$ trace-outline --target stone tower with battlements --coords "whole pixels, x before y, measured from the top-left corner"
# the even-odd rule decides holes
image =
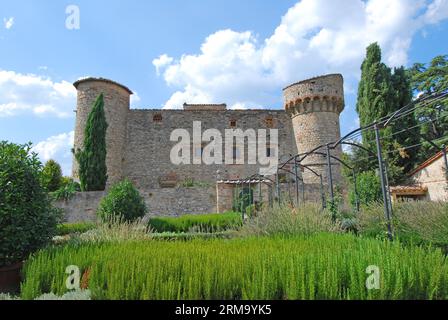
[[[301,154],[312,150],[319,146],[334,142],[340,139],[340,114],[344,108],[343,76],[339,74],[333,74],[313,78],[290,85],[283,90],[285,109],[292,119],[292,124],[298,151]],[[326,155],[314,154],[306,157],[301,164],[308,165],[319,174],[323,177],[325,184],[327,181],[327,176]],[[305,169],[303,173],[304,183],[319,183],[319,178],[310,171]],[[341,183],[341,178],[340,166],[336,161],[332,161],[333,177],[336,183]],[[332,155],[339,157],[343,154],[340,146],[331,152]],[[323,148],[316,151],[323,154],[327,151]]]

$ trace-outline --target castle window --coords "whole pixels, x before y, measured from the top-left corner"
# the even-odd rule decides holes
[[[163,118],[161,114],[155,114],[153,117],[153,121],[156,122],[160,122],[164,119]]]
[[[272,117],[269,117],[265,119],[265,123],[268,128],[273,128],[274,126],[274,122]]]
[[[237,121],[235,120],[231,120],[230,122],[230,126],[231,128],[235,128],[237,125]]]

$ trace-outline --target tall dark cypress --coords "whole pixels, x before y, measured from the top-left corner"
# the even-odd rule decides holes
[[[391,70],[385,64],[381,62],[381,48],[376,42],[367,47],[366,57],[362,64],[361,68],[362,72],[358,90],[358,97],[356,109],[360,119],[361,126],[365,126],[389,114],[394,108],[394,90],[391,82]],[[363,143],[367,146],[371,146],[375,136],[373,131],[369,130],[363,132]]]
[[[105,189],[107,180],[107,175],[106,156],[107,152],[106,147],[106,138],[107,124],[104,109],[104,97],[101,93],[97,98],[88,117],[87,123],[85,128],[84,145],[84,150],[77,150],[75,156],[79,166],[79,176],[82,191],[101,191]]]
[[[413,112],[408,115],[400,118],[392,123],[392,130],[394,134],[394,147],[400,151],[395,153],[396,161],[398,166],[402,167],[405,173],[411,171],[418,160],[419,148],[415,147],[405,150],[404,147],[418,145],[420,141],[419,133],[420,129],[417,125],[417,121],[415,112]],[[399,68],[395,68],[392,77],[392,82],[395,93],[395,105],[397,110],[409,105],[412,101],[412,93],[410,76],[403,66]],[[409,109],[413,109],[411,105]]]

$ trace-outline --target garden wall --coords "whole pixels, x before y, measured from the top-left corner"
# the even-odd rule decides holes
[[[144,198],[149,210],[148,216],[177,216],[187,214],[204,214],[216,212],[216,187],[205,188],[201,187],[196,187],[192,188],[179,188],[151,189],[144,191],[139,191]],[[65,213],[64,218],[66,222],[96,221],[96,213],[100,200],[105,196],[106,192],[80,192],[75,194],[73,198],[67,201],[59,201],[55,203],[56,207],[63,209]]]

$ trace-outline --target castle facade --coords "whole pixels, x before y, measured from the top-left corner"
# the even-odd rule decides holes
[[[290,85],[284,89],[284,110],[259,109],[255,110],[228,110],[225,104],[184,104],[183,110],[130,109],[131,90],[116,82],[101,78],[85,78],[74,83],[77,93],[76,123],[74,149],[83,149],[84,131],[87,119],[93,104],[98,95],[103,93],[104,97],[106,119],[108,126],[106,138],[107,152],[108,186],[125,178],[132,181],[145,197],[151,213],[159,215],[174,215],[188,213],[222,212],[231,208],[231,199],[232,189],[236,187],[232,182],[257,174],[260,168],[258,164],[235,164],[195,164],[173,164],[169,157],[176,142],[169,140],[173,131],[182,128],[193,134],[193,124],[200,121],[202,130],[216,129],[224,133],[226,129],[256,130],[263,129],[267,131],[277,128],[278,136],[277,146],[268,145],[267,152],[272,154],[275,146],[280,162],[288,160],[291,156],[309,151],[320,145],[336,141],[340,138],[339,116],[344,107],[343,77],[337,73],[313,78]],[[322,164],[326,162],[324,155],[313,155],[306,158],[302,164],[310,165],[326,181],[327,170]],[[320,178],[304,169],[301,174],[304,183],[311,190],[315,190]],[[233,147],[233,158],[248,159],[247,140]],[[72,174],[74,178],[78,179],[78,165],[74,159]],[[340,180],[339,166],[335,165],[333,172],[336,181]],[[202,151],[191,148],[192,157]],[[264,192],[269,192],[268,187],[263,185]]]

